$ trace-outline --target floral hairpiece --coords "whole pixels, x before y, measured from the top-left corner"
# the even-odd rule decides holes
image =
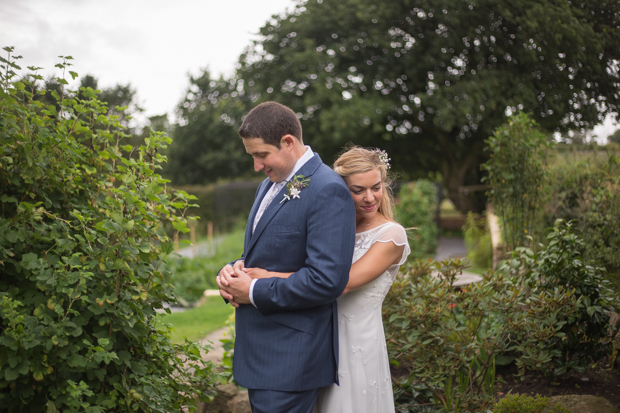
[[[371,152],[376,153],[379,158],[380,162],[389,170],[391,167],[390,162],[391,158],[389,158],[387,152],[378,148],[376,148],[371,150]]]

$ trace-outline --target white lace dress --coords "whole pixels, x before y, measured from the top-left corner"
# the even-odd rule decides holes
[[[361,258],[375,242],[392,242],[397,245],[406,245],[399,263],[390,266],[383,274],[368,284],[343,296],[338,299],[339,340],[339,386],[335,384],[320,391],[313,413],[391,413],[395,411],[388,358],[381,311],[382,303],[392,284],[400,266],[404,263],[410,251],[404,228],[398,224],[390,222],[356,235],[356,239],[353,262]]]

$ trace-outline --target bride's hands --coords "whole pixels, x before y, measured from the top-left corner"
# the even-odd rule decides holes
[[[284,273],[268,271],[264,269],[254,267],[256,268],[244,268],[243,271],[253,279],[276,278],[288,278],[293,272]]]
[[[272,277],[267,270],[260,268],[244,268],[243,271],[247,274],[253,279],[268,278]]]

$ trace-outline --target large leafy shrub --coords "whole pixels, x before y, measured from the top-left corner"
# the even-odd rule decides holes
[[[545,217],[547,226],[551,226],[556,219],[575,220],[574,226],[579,230],[584,241],[582,253],[584,261],[607,269],[607,277],[613,284],[616,291],[620,293],[620,221],[620,162],[616,154],[597,154],[583,155],[584,156],[566,154],[559,157],[550,169],[549,191],[550,199]]]
[[[168,272],[161,265],[172,251],[172,244],[163,230],[162,220],[169,222],[178,230],[186,231],[185,221],[179,213],[188,207],[187,196],[182,193],[172,194],[156,171],[164,159],[159,153],[171,140],[159,133],[152,134],[139,149],[122,144],[125,136],[117,116],[109,115],[92,88],[81,88],[81,95],[64,89],[68,83],[64,78],[57,79],[64,88],[52,93],[59,106],[47,105],[37,100],[35,81],[42,80],[35,72],[16,82],[18,67],[10,56],[11,48],[4,48],[9,52],[9,59],[2,59],[0,79],[0,265],[0,405],[8,411],[87,412],[155,411],[160,412],[179,411],[183,405],[194,406],[194,393],[204,400],[211,396],[214,379],[213,364],[202,361],[198,344],[172,345],[166,329],[157,326],[155,310],[175,298],[172,286],[167,283]],[[70,65],[67,58],[59,66],[64,72]]]
[[[432,394],[431,399],[449,411],[483,411],[492,405],[496,362],[506,362],[516,355],[522,367],[550,362],[552,348],[538,348],[538,342],[548,343],[554,338],[563,336],[560,330],[581,300],[562,287],[534,295],[516,278],[500,272],[489,272],[481,282],[459,289],[452,287],[457,276],[465,266],[460,260],[445,260],[440,263],[419,260],[407,271],[396,279],[384,303],[383,311],[390,361],[406,374],[397,380],[400,388],[413,395],[420,393],[421,387]],[[441,276],[432,276],[433,271]]]
[[[411,250],[410,258],[426,258],[434,255],[436,251],[438,243],[438,227],[435,221],[435,217],[437,206],[437,188],[435,184],[427,180],[418,180],[401,187],[398,196],[398,202],[395,209],[395,215],[398,222],[402,224],[405,228],[413,228],[408,233]]]

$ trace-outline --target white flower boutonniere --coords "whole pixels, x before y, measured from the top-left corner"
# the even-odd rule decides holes
[[[287,184],[286,189],[287,187],[287,192],[284,196],[280,203],[293,199],[300,197],[301,190],[309,185],[310,179],[302,175],[295,175],[291,181]]]

